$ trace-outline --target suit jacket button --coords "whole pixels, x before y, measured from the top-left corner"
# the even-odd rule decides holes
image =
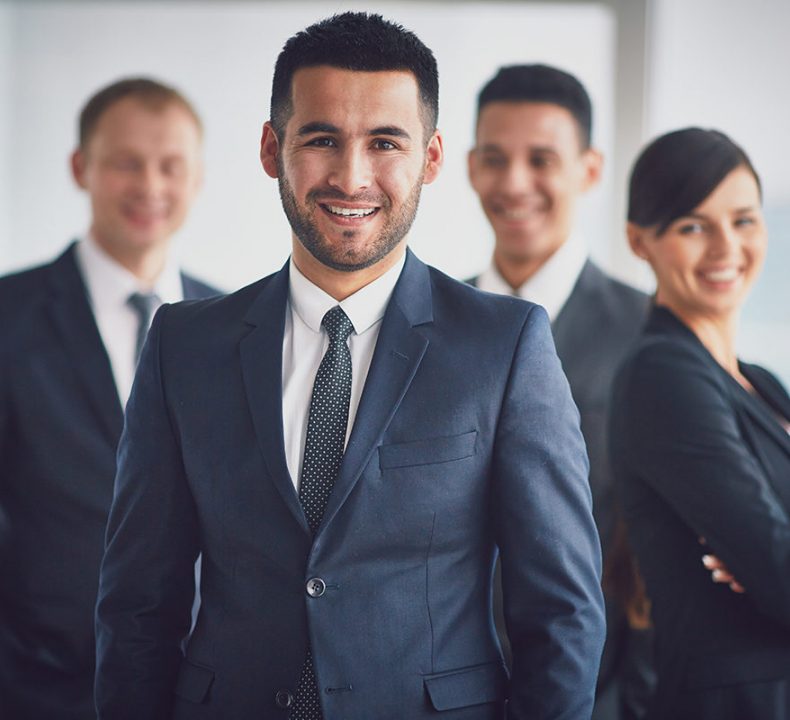
[[[289,691],[285,689],[281,689],[276,692],[275,699],[275,703],[278,708],[285,709],[289,708],[293,705],[294,699],[293,695]]]
[[[320,578],[312,578],[307,582],[306,589],[307,593],[310,597],[317,598],[322,596],[326,589],[326,583]]]

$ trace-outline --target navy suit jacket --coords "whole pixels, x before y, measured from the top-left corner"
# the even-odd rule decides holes
[[[583,267],[570,295],[551,325],[554,342],[581,418],[581,425],[590,461],[590,485],[592,493],[594,518],[600,534],[605,564],[618,513],[614,482],[609,461],[608,442],[608,423],[611,388],[616,371],[637,338],[647,318],[649,302],[647,295],[607,275],[589,259]],[[607,636],[599,674],[594,720],[617,720],[642,716],[654,683],[649,638],[629,627],[624,610],[614,598],[607,597]],[[495,585],[495,617],[503,643],[507,647],[499,585]],[[476,285],[477,277],[468,282]]]
[[[535,305],[483,294],[428,267],[409,254],[385,314],[353,429],[321,527],[312,538],[286,465],[282,425],[282,346],[288,291],[288,268],[226,298],[162,308],[154,321],[127,410],[97,606],[97,703],[101,718],[285,718],[310,643],[326,720],[419,720],[440,714],[449,720],[491,720],[504,717],[504,699],[510,695],[508,717],[580,719],[590,713],[604,630],[598,537],[592,520],[586,457],[576,409],[554,350],[546,314]],[[508,682],[491,616],[491,578],[497,545],[502,553],[508,618],[516,656],[512,680]],[[178,646],[189,622],[192,562],[203,551],[202,606],[184,658]],[[319,598],[306,594],[308,579],[322,577],[327,589]]]
[[[116,447],[122,430],[123,412],[110,366],[75,259],[73,244],[55,262],[0,279],[0,718],[94,719],[93,686],[95,648],[93,616],[106,521],[112,496]],[[195,298],[218,292],[187,276],[183,276],[184,296]]]
[[[611,441],[613,467],[622,487],[631,536],[652,602],[659,683],[651,718],[685,720],[773,720],[790,717],[790,437],[775,417],[790,418],[790,398],[777,380],[764,369],[741,362],[741,370],[759,394],[756,398],[742,388],[712,357],[694,334],[667,309],[656,307],[641,340],[618,377],[613,402]],[[735,594],[726,584],[713,583],[700,558],[708,551],[720,557],[746,590],[745,594]]]

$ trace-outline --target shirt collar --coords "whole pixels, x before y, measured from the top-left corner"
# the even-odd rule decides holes
[[[298,269],[291,258],[289,265],[289,300],[294,310],[306,325],[317,333],[321,332],[321,322],[327,311],[339,304],[350,320],[357,336],[363,333],[383,318],[392,293],[405,263],[405,252],[396,264],[382,275],[339,303],[328,294],[305,277]]]
[[[135,292],[154,292],[162,302],[170,303],[183,300],[183,287],[179,268],[173,257],[168,255],[163,270],[152,287],[143,287],[138,278],[109,255],[96,241],[89,232],[83,240],[78,243],[76,249],[77,256],[93,306],[103,307],[113,305],[124,305],[131,294]]]
[[[478,282],[478,288],[491,292],[515,295],[523,299],[540,304],[547,310],[550,320],[554,320],[568,299],[577,281],[587,258],[586,247],[579,236],[571,236],[525,283],[514,291],[500,274],[493,261],[487,270],[482,273]]]

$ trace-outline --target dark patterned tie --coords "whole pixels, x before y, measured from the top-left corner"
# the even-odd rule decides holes
[[[327,312],[321,323],[329,337],[329,345],[316,374],[309,412],[306,439],[299,491],[299,497],[312,532],[314,535],[320,525],[342,461],[347,428],[352,376],[351,356],[346,341],[353,330],[353,325],[342,309],[338,305]],[[321,720],[322,716],[311,652],[308,647],[308,655],[298,684],[290,720]]]
[[[138,363],[151,321],[152,315],[160,303],[158,296],[153,293],[142,293],[134,292],[128,297],[127,304],[137,313],[138,323],[135,351],[135,365]]]

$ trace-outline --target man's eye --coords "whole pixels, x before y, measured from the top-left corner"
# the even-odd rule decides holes
[[[327,137],[320,137],[312,139],[308,143],[308,145],[316,147],[335,147],[335,142],[333,138]]]
[[[544,168],[549,167],[553,164],[553,160],[550,156],[544,155],[535,155],[530,158],[530,163],[533,168],[541,169]]]
[[[381,139],[375,141],[375,148],[379,150],[392,150],[396,149],[396,145],[390,141]]]
[[[489,168],[504,168],[507,164],[507,160],[503,156],[495,155],[482,155],[482,166]]]
[[[164,163],[162,167],[162,171],[164,175],[171,176],[175,176],[182,175],[185,170],[185,165],[183,161],[179,160],[172,160]]]
[[[138,167],[138,163],[134,158],[122,157],[120,158],[116,158],[111,161],[111,166],[115,169],[121,171],[135,171]]]

